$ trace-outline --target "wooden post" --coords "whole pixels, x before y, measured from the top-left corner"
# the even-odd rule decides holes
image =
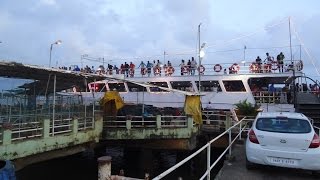
[[[43,122],[42,127],[43,125],[42,136],[44,138],[48,138],[50,133],[50,119],[44,119]]]
[[[110,179],[111,177],[111,162],[112,158],[109,156],[104,156],[99,158],[98,159],[98,180],[103,180]]]

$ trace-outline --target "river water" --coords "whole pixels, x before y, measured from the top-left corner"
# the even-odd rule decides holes
[[[28,166],[16,173],[18,180],[97,180],[98,176],[98,167],[97,158],[103,156],[107,155],[112,157],[112,174],[115,175],[119,174],[120,170],[124,169],[125,176],[144,179],[145,173],[149,173],[152,178],[171,167],[192,153],[191,151],[160,150],[133,149],[117,147],[108,147],[106,148],[101,148],[93,150],[90,150],[70,156],[55,159],[31,165]],[[192,160],[172,173],[164,179],[173,180],[181,177],[185,180],[199,179],[206,169],[206,152],[197,156]],[[213,162],[222,151],[221,149],[212,148],[213,152],[211,155],[211,162]],[[222,160],[212,173],[212,178],[217,173],[222,166],[223,162]]]

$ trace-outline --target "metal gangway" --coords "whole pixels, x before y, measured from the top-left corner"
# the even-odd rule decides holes
[[[234,156],[233,152],[236,150],[239,151],[237,148],[241,148],[241,153],[234,153],[240,156],[244,156],[244,152],[242,152],[244,148],[243,142],[241,147],[237,147],[236,144],[237,140],[241,142],[243,139],[242,133],[247,133],[250,127],[248,123],[254,121],[254,117],[249,117],[247,116],[238,121],[232,121],[233,125],[228,128],[226,126],[226,130],[216,137],[208,142],[203,146],[195,152],[184,159],[172,167],[152,179],[155,180],[159,180],[166,177],[166,176],[191,160],[201,153],[206,152],[206,170],[203,175],[199,178],[200,180],[207,179],[211,179],[211,173],[213,169],[223,157],[227,154],[227,159],[232,160]],[[214,162],[211,162],[211,147],[217,140],[226,135],[228,136],[228,145],[222,153],[218,157]],[[241,179],[245,179],[249,178],[254,179],[258,176],[262,176],[260,171],[259,173],[251,173]],[[320,127],[314,125],[313,127],[318,134],[320,134]],[[211,120],[217,122],[223,122],[220,120]],[[240,157],[239,160],[242,160],[246,158]],[[241,169],[245,168],[245,165],[239,168]],[[226,119],[230,118],[227,114]],[[227,175],[229,179],[231,177]],[[244,173],[247,174],[247,171]],[[223,121],[226,122],[228,121]],[[282,175],[285,176],[287,175]],[[224,178],[219,178],[222,179]]]
[[[240,141],[242,138],[242,133],[247,130],[247,122],[255,120],[251,117],[244,117],[244,118],[234,124],[229,128],[213,139],[208,142],[208,143],[192,154],[188,156],[188,157],[181,161],[177,164],[154,178],[152,179],[157,180],[162,179],[175,170],[193,158],[197,155],[205,151],[206,151],[207,155],[207,162],[206,160],[207,165],[207,169],[200,179],[200,180],[205,179],[205,178],[210,179],[212,170],[217,164],[224,156],[227,152],[229,157],[233,156],[232,155],[232,147],[235,142],[239,139]],[[219,139],[227,134],[228,136],[228,145],[227,147],[217,159],[212,163],[211,162],[211,145]],[[232,137],[232,133],[234,133],[237,132],[236,134],[237,134],[233,139]]]

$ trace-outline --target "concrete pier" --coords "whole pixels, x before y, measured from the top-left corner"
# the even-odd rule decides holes
[[[285,168],[281,168],[275,167],[258,165],[255,169],[251,170],[247,170],[245,164],[246,160],[245,151],[245,144],[236,144],[233,150],[233,154],[236,160],[232,161],[226,160],[223,167],[215,178],[215,180],[304,180],[319,179],[319,177],[313,176],[311,172],[306,170],[301,170]]]
[[[109,156],[104,156],[99,158],[98,159],[98,180],[105,180],[110,178],[111,176],[111,162],[112,158]]]

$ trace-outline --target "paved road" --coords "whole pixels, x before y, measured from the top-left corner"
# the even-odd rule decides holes
[[[232,162],[225,161],[224,166],[214,180],[309,180],[320,179],[320,177],[316,177],[311,174],[311,171],[299,170],[295,169],[281,168],[265,166],[257,166],[257,168],[252,170],[247,170],[245,167],[245,145],[236,144],[233,150],[233,154],[237,158]]]

